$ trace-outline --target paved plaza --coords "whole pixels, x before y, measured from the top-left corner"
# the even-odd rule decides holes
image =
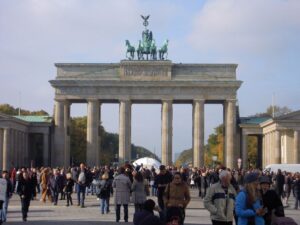
[[[123,224],[121,223],[115,223],[115,211],[112,203],[114,198],[111,198],[110,213],[102,215],[99,208],[99,202],[96,197],[90,195],[86,197],[86,208],[82,208],[75,206],[77,202],[76,199],[76,194],[73,195],[75,205],[69,207],[65,207],[66,201],[62,200],[58,202],[58,206],[53,206],[50,202],[44,203],[37,200],[31,201],[31,205],[26,224],[31,225],[37,225],[41,224],[50,225],[104,225]],[[192,199],[186,211],[186,220],[185,224],[211,224],[208,211],[203,206],[203,201],[198,198],[196,190],[191,190]],[[9,209],[8,220],[7,224],[25,224],[22,220],[20,202],[19,197],[15,195],[10,202]],[[285,208],[286,215],[292,217],[300,224],[300,210],[294,210],[290,208]],[[129,210],[129,221],[132,222],[134,209],[133,205],[130,205]],[[293,205],[293,197],[290,202],[290,205]],[[131,225],[132,223],[126,223]],[[122,219],[123,214],[121,214]]]

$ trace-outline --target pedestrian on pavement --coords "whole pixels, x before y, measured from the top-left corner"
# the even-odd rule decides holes
[[[46,197],[48,196],[49,201],[52,202],[51,194],[49,188],[48,190],[48,185],[50,174],[49,170],[48,168],[44,168],[42,171],[41,176],[41,186],[42,192],[40,201],[44,203],[46,202]]]
[[[172,176],[168,170],[167,172],[165,165],[161,165],[159,168],[159,173],[155,178],[154,185],[157,189],[157,193],[158,205],[160,208],[159,212],[160,216],[160,219],[162,220],[166,219],[164,217],[164,210],[165,206],[164,201],[164,194],[166,186],[172,181]]]
[[[300,173],[296,173],[295,175],[295,179],[293,183],[294,185],[293,192],[294,190],[295,199],[294,210],[295,208],[297,210],[300,206]]]
[[[111,184],[109,180],[109,175],[106,171],[101,177],[101,180],[96,184],[98,192],[97,198],[98,197],[99,197],[101,201],[100,200],[100,204],[101,214],[107,213],[105,214],[109,213],[109,202],[111,190]]]
[[[147,184],[147,180],[145,180],[141,172],[136,172],[134,176],[134,177],[131,189],[132,193],[132,201],[134,204],[135,208],[135,212],[140,211],[142,210],[144,202],[146,201],[146,194],[148,186]]]
[[[53,173],[49,179],[49,181],[48,186],[51,192],[51,194],[54,206],[55,205],[57,205],[58,201],[58,196],[60,192],[60,191],[63,187],[62,178],[58,169],[53,169]]]
[[[21,174],[24,175],[21,177],[24,177],[20,180],[19,181],[17,192],[19,195],[21,200],[22,210],[22,215],[23,221],[27,221],[27,219],[30,203],[32,196],[34,192],[33,188],[34,188],[33,182],[30,179],[27,171],[25,171]]]
[[[122,204],[124,208],[124,221],[127,222],[128,222],[128,205],[130,201],[130,196],[131,184],[132,186],[130,179],[125,174],[125,169],[124,167],[120,167],[118,172],[120,173],[115,177],[115,178],[113,182],[113,186],[115,189],[115,196],[114,194],[115,199],[116,217],[116,222],[119,222],[120,220],[120,210]]]
[[[81,163],[80,166],[78,173],[77,184],[78,184],[77,189],[77,198],[78,202],[77,206],[81,206],[81,208],[83,208],[85,207],[84,204],[86,188],[87,180],[88,179],[87,174],[87,170],[84,163]]]
[[[64,193],[65,193],[67,198],[67,202],[66,206],[68,207],[69,205],[73,205],[72,196],[71,197],[73,190],[74,182],[72,178],[72,174],[71,173],[67,173],[66,176],[66,184],[64,188]]]
[[[210,213],[211,220],[213,225],[233,225],[234,216],[233,211],[234,213],[234,206],[235,202],[236,192],[231,182],[232,174],[227,170],[222,170],[219,174],[219,182],[215,183],[209,189],[208,187],[207,193],[204,199],[204,206]]]
[[[4,200],[2,206],[2,211],[0,220],[3,222],[6,222],[7,218],[7,213],[9,201],[12,196],[14,189],[13,191],[13,186],[10,179],[9,178],[9,174],[6,170],[2,172],[2,178],[6,180],[6,192]]]
[[[182,173],[178,172],[177,171],[174,175],[172,182],[168,184],[165,190],[164,197],[164,202],[166,210],[166,220],[167,222],[171,222],[173,217],[178,217],[178,221],[180,225],[184,224],[185,214],[185,209],[190,201],[190,197],[189,188],[188,184],[182,179]]]
[[[263,206],[267,208],[265,216],[264,214],[265,224],[267,225],[271,225],[272,219],[272,213],[274,212],[277,217],[284,217],[284,210],[283,205],[280,198],[276,192],[275,190],[270,189],[271,181],[269,177],[267,176],[263,176],[259,178],[260,184],[260,186],[263,203]]]
[[[238,218],[238,222],[237,225],[264,225],[265,223],[263,216],[264,216],[266,212],[264,208],[263,207],[262,197],[258,188],[259,183],[258,178],[258,173],[250,172],[245,176],[244,180],[245,186],[244,184],[244,189],[241,190],[237,196],[236,201],[235,208],[235,212]]]

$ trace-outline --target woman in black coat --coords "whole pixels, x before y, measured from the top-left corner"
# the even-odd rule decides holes
[[[27,171],[24,171],[22,175],[23,175],[23,177],[19,182],[18,186],[17,191],[19,195],[21,200],[22,210],[22,215],[23,221],[27,221],[27,215],[29,210],[30,202],[34,192],[34,184],[31,179],[30,179],[28,174]]]

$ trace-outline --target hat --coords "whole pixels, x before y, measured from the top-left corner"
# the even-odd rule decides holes
[[[270,184],[271,182],[269,177],[267,176],[262,176],[261,178],[260,176],[259,182],[260,180],[260,184],[265,183],[266,183]]]
[[[258,180],[258,173],[250,172],[252,173],[247,174],[245,177],[244,182],[246,183],[250,183],[254,182]]]

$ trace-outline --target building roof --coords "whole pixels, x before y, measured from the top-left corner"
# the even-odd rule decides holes
[[[248,124],[259,125],[259,124],[264,122],[272,118],[270,117],[240,117],[240,124]]]
[[[48,116],[35,116],[31,115],[29,116],[24,116],[20,115],[22,116],[12,116],[14,117],[21,120],[28,122],[38,123],[39,122],[43,122],[50,123],[52,121],[52,117]]]

